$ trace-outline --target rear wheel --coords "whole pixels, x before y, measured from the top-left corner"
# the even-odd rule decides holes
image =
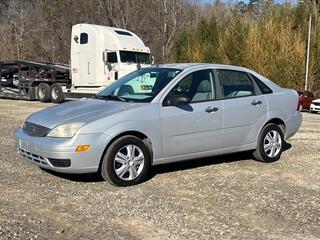
[[[51,97],[51,101],[54,103],[62,103],[64,100],[64,95],[60,84],[56,83],[51,86],[51,91],[50,93]]]
[[[137,184],[143,181],[150,167],[151,159],[150,153],[145,143],[138,138],[134,136],[123,136],[118,139],[111,144],[108,148],[103,158],[100,170],[101,175],[103,179],[108,181],[112,184],[118,186],[129,186]]]
[[[283,133],[279,126],[275,125],[277,124],[267,124],[262,130],[259,136],[257,144],[257,147],[253,154],[254,158],[259,161],[266,162],[273,162],[279,160],[280,157],[282,153],[284,144],[284,138]]]
[[[37,97],[39,101],[44,102],[48,102],[50,99],[50,86],[48,84],[44,83],[40,83],[37,89]]]

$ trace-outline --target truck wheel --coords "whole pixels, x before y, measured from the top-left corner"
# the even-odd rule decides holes
[[[61,87],[60,84],[56,83],[51,86],[51,101],[54,103],[62,103],[64,100],[64,95]]]
[[[40,83],[37,90],[37,96],[39,101],[44,102],[48,102],[50,99],[50,86],[48,84],[44,83]]]
[[[262,129],[258,139],[257,146],[256,150],[253,153],[254,158],[259,161],[264,162],[273,162],[278,161],[282,153],[284,144],[284,136],[282,130],[275,124],[271,123],[269,124],[268,124]]]
[[[121,137],[113,142],[108,148],[103,158],[102,163],[100,168],[100,172],[103,179],[109,181],[112,185],[121,186],[129,186],[137,184],[143,181],[149,170],[151,162],[151,158],[149,150],[143,141],[136,137],[128,135]]]

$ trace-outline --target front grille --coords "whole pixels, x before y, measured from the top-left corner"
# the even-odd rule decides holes
[[[69,159],[56,159],[48,158],[49,162],[55,167],[70,167],[71,165],[71,160]]]
[[[47,135],[51,129],[48,128],[40,125],[28,122],[25,122],[23,126],[23,130],[27,135],[32,136],[43,137]]]
[[[316,106],[320,106],[320,102],[314,102],[312,103]]]
[[[19,152],[22,156],[30,161],[40,164],[47,165],[47,164],[42,156],[31,153],[23,149],[19,148]]]

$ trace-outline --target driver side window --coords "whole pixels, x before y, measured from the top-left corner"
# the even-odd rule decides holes
[[[180,81],[170,92],[168,96],[179,95],[186,95],[191,99],[191,103],[201,102],[205,101],[209,101],[215,99],[216,95],[213,72],[210,70],[202,70],[190,74]]]

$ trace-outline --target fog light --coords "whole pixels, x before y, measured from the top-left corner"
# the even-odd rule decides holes
[[[79,145],[78,147],[77,145],[76,152],[84,152],[89,150],[90,149],[90,145]]]

